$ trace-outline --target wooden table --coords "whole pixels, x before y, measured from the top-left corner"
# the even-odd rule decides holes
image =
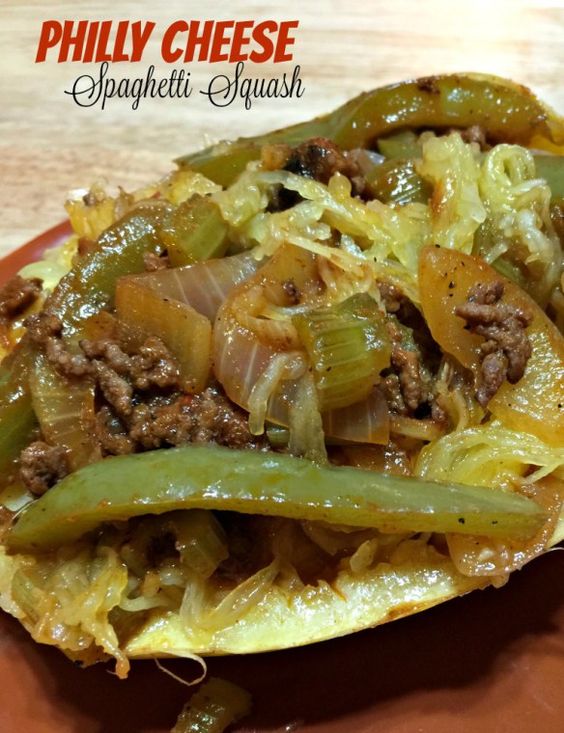
[[[0,222],[0,254],[5,253],[64,218],[63,204],[68,190],[102,179],[129,189],[166,173],[174,156],[199,148],[209,141],[253,133],[301,120],[331,109],[359,92],[387,82],[445,71],[475,70],[508,76],[532,86],[542,98],[564,112],[564,87],[559,83],[564,65],[564,4],[556,0],[475,0],[463,4],[444,0],[411,0],[306,2],[302,0],[212,3],[202,12],[202,4],[193,0],[171,0],[167,3],[101,0],[95,4],[81,0],[53,3],[46,0],[27,2],[0,0],[0,197],[4,205]],[[48,60],[41,65],[34,62],[41,24],[45,19],[152,20],[158,24],[141,63],[120,65],[119,73],[140,76],[152,62],[159,76],[171,71],[159,58],[159,41],[165,28],[174,20],[195,18],[300,20],[293,61],[300,65],[306,92],[300,100],[260,100],[248,112],[240,103],[216,110],[203,95],[195,94],[188,100],[146,100],[133,112],[128,100],[111,100],[106,109],[80,109],[64,91],[85,68],[81,65]],[[212,76],[226,71],[226,65],[190,64],[195,89]],[[279,74],[282,66],[266,64],[248,71],[266,77]]]

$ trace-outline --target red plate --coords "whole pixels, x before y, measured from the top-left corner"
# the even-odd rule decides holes
[[[478,591],[413,617],[341,639],[291,651],[209,660],[209,673],[237,682],[253,693],[254,713],[236,729],[256,733],[279,733],[296,730],[311,733],[561,733],[564,728],[564,555],[555,551],[535,561],[500,590]],[[169,730],[190,691],[160,672],[152,661],[134,662],[128,681],[118,681],[104,665],[80,671],[55,649],[34,644],[15,620],[0,615],[0,732],[11,733],[160,733]],[[69,233],[67,223],[51,230],[1,261],[0,278],[4,279]],[[166,665],[178,675],[189,678],[195,671],[191,661],[172,661]]]

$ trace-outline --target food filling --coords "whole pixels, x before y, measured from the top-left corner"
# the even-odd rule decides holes
[[[480,125],[461,129],[401,131],[349,150],[318,134],[300,143],[268,142],[232,181],[217,183],[210,168],[182,168],[154,187],[113,197],[97,186],[66,204],[75,234],[59,253],[29,266],[0,290],[0,327],[10,352],[2,364],[0,422],[10,426],[0,441],[6,550],[0,568],[11,589],[2,604],[24,620],[37,640],[60,645],[72,657],[86,664],[108,654],[117,658],[119,674],[127,672],[123,643],[153,615],[167,611],[209,634],[242,620],[274,586],[291,597],[297,589],[361,576],[369,569],[410,562],[426,553],[451,560],[461,573],[502,582],[510,571],[547,547],[559,513],[564,472],[564,357],[561,241],[553,221],[563,204],[542,175],[547,163],[522,146],[495,142]],[[68,271],[53,283],[53,266]]]

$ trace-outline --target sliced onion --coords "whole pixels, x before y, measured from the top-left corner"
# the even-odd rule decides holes
[[[431,441],[440,437],[444,434],[444,430],[439,424],[432,420],[428,419],[417,419],[393,414],[390,418],[390,431],[395,434],[403,435],[407,437],[427,441]]]
[[[67,380],[58,374],[43,355],[38,355],[30,378],[30,386],[34,410],[44,437],[50,444],[65,447],[68,452],[68,461],[72,471],[100,458],[100,448],[94,436],[93,426],[94,416],[94,384],[88,380]]]
[[[265,427],[264,425],[268,410],[268,406],[271,399],[275,394],[285,374],[287,368],[294,358],[301,358],[301,353],[296,355],[291,353],[280,353],[275,355],[270,359],[269,363],[264,372],[260,375],[252,388],[248,403],[249,411],[249,426],[250,432],[254,435],[260,435],[264,433]]]
[[[273,348],[259,341],[253,333],[239,324],[230,307],[230,303],[227,303],[219,309],[213,330],[213,369],[216,377],[223,387],[227,395],[231,400],[245,409],[249,410],[249,400],[254,386],[262,373],[266,371],[271,361],[279,352]]]
[[[278,575],[280,564],[276,558],[270,565],[264,567],[231,590],[217,605],[213,604],[215,599],[210,597],[210,589],[200,578],[194,577],[189,578],[180,610],[180,615],[187,626],[205,629],[211,632],[231,626],[239,621],[255,606],[264,598]]]
[[[151,287],[161,295],[189,305],[212,321],[214,320],[219,308],[233,288],[248,278],[258,270],[262,263],[249,254],[239,254],[234,256],[210,260],[183,267],[168,269],[136,276],[136,279]]]
[[[176,359],[185,391],[196,394],[202,391],[207,384],[211,365],[211,325],[208,319],[186,303],[163,295],[147,285],[143,280],[136,277],[127,276],[119,279],[116,289],[115,298],[116,311],[120,320],[128,326],[141,332],[145,337],[154,336],[159,337]]]
[[[323,424],[326,435],[343,440],[358,443],[386,445],[389,441],[390,423],[386,400],[380,390],[373,390],[367,398],[350,406],[325,413],[323,417]]]
[[[260,272],[234,293],[219,309],[213,329],[213,369],[216,377],[231,400],[252,414],[252,429],[258,430],[265,418],[278,425],[288,426],[290,421],[289,410],[297,399],[298,383],[304,368],[304,356],[295,349],[296,344],[287,322],[256,318],[256,314],[273,300],[279,307],[282,301],[282,282],[291,278],[306,303],[317,305],[322,286],[318,276],[314,277],[313,270],[317,273],[315,260],[308,254],[289,246],[280,248]],[[389,437],[389,418],[384,398],[377,392],[373,392],[364,400],[355,405],[325,413],[323,417],[323,428],[326,436],[346,441],[386,445]],[[264,410],[266,386],[279,371],[273,364],[281,355],[293,353],[292,359],[285,362],[285,375],[280,377],[277,392],[268,398],[266,412]]]
[[[304,375],[298,380],[295,397],[289,409],[289,440],[288,447],[291,455],[300,456],[319,464],[327,464],[327,453],[325,445],[322,419],[319,408],[319,399],[313,376],[310,371],[306,371]]]
[[[291,349],[301,349],[301,344],[295,326],[288,320],[272,320],[263,316],[264,311],[268,306],[268,301],[265,295],[265,289],[262,284],[258,283],[244,288],[232,298],[230,308],[236,315],[238,324],[250,331],[260,340],[266,343],[284,351]]]
[[[231,400],[247,411],[258,408],[250,400],[256,384],[261,382],[265,373],[271,374],[272,364],[283,353],[259,341],[253,333],[239,325],[228,307],[221,308],[213,331],[213,362],[215,375]],[[368,398],[354,405],[323,414],[323,427],[326,436],[352,442],[386,445],[389,438],[389,417],[385,400],[379,391],[373,391]],[[293,360],[284,362],[287,379],[280,382],[276,394],[268,402],[265,418],[278,425],[289,426],[289,408],[296,399],[297,381],[304,366],[303,356],[298,352],[290,352]]]

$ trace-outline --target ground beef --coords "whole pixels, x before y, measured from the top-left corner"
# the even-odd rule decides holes
[[[114,340],[105,338],[94,340],[84,339],[80,341],[80,346],[86,357],[90,360],[103,360],[108,367],[119,374],[124,375],[128,373],[131,363],[131,358],[128,354],[124,352],[119,343]]]
[[[90,369],[104,398],[121,420],[128,420],[133,414],[134,391],[163,390],[178,390],[180,386],[180,367],[162,341],[156,337],[148,337],[134,354],[128,354],[116,340],[102,339],[94,341],[84,340],[80,342],[81,348],[89,362]]]
[[[54,336],[60,336],[62,329],[62,324],[59,318],[52,314],[46,310],[41,311],[41,312],[28,317],[24,322],[29,336],[36,345],[44,347],[48,339]]]
[[[155,406],[143,403],[136,406],[132,418],[129,434],[132,441],[143,449],[148,450],[162,447],[164,445],[178,445],[191,442],[192,420],[189,411],[184,409],[184,397],[180,397],[172,405],[159,405]]]
[[[379,387],[385,397],[389,412],[393,414],[403,415],[407,414],[406,406],[402,394],[398,375],[392,372],[384,376],[379,385]]]
[[[352,179],[359,176],[360,172],[357,165],[343,154],[336,144],[327,138],[318,137],[309,139],[292,150],[285,165],[284,169],[293,173],[316,180],[322,183],[326,184],[335,173],[340,173]]]
[[[492,283],[479,283],[470,290],[466,304],[456,307],[455,314],[467,321],[466,329],[485,338],[480,348],[481,363],[480,378],[476,394],[479,403],[485,407],[506,378],[512,384],[519,381],[523,375],[532,350],[531,343],[526,333],[526,329],[532,321],[532,315],[522,309],[503,302],[504,286],[500,280]]]
[[[27,320],[29,339],[43,350],[60,374],[68,378],[90,379],[96,384],[96,402],[95,433],[103,455],[117,455],[187,443],[215,443],[236,448],[265,446],[264,438],[256,439],[249,431],[247,414],[231,403],[219,388],[209,388],[198,395],[184,395],[179,364],[159,338],[150,337],[140,344],[134,334],[124,332],[111,338],[80,341],[78,353],[71,353],[62,337],[62,324],[58,318],[45,311]],[[64,449],[51,447],[43,443],[34,443],[21,454],[22,477],[35,493],[43,493],[67,471]],[[290,299],[298,298],[299,294],[294,284],[288,281],[286,289]]]
[[[104,362],[99,360],[95,360],[91,363],[97,384],[104,398],[112,407],[120,418],[126,419],[132,414],[133,408],[133,389],[130,383]]]
[[[50,363],[54,365],[60,374],[68,378],[80,378],[91,374],[91,366],[88,360],[80,353],[72,353],[68,350],[61,337],[62,329],[62,323],[58,317],[46,311],[28,317],[24,323],[27,328],[28,335],[33,343],[42,348]]]
[[[264,168],[268,170],[283,170],[327,184],[331,177],[336,173],[340,173],[348,177],[352,183],[352,191],[354,196],[362,196],[366,188],[366,183],[360,166],[355,156],[343,153],[333,141],[322,137],[316,137],[308,140],[293,148],[284,144],[268,145],[263,147],[261,153],[261,161]],[[279,183],[270,188],[269,195],[269,203],[267,209],[268,213],[283,211],[295,205],[301,201],[301,197],[297,192],[288,190]]]
[[[103,455],[122,455],[131,453],[135,450],[135,446],[134,442],[125,431],[122,422],[118,419],[107,405],[103,405],[96,415],[95,427],[96,437],[99,442]]]
[[[69,470],[66,453],[66,449],[60,446],[51,446],[41,441],[36,441],[23,450],[20,457],[20,475],[27,488],[35,495],[42,495],[52,486],[66,475]]]
[[[401,307],[405,304],[406,298],[397,286],[387,282],[382,281],[378,281],[377,285],[382,301],[387,312],[393,314],[397,314]]]
[[[388,332],[392,341],[391,364],[390,373],[386,374],[382,384],[382,388],[386,397],[390,411],[394,413],[409,416],[419,416],[417,413],[423,410],[429,411],[429,407],[434,400],[432,375],[425,363],[420,348],[413,338],[409,328],[401,324],[393,314],[387,322]]]
[[[140,390],[147,390],[154,387],[162,389],[177,389],[180,385],[180,369],[178,364],[162,341],[156,337],[148,337],[135,353],[131,354],[126,353],[117,341],[109,339],[101,339],[96,341],[82,340],[80,345],[85,355],[96,362],[102,360],[107,367],[122,377],[126,377],[134,388]]]
[[[402,348],[401,346],[394,344],[392,348],[391,364],[397,370],[400,388],[404,403],[409,412],[415,412],[422,403],[429,401],[428,380],[425,379],[422,371],[420,356],[418,352]]]
[[[81,351],[76,353],[70,352],[61,337],[62,325],[58,318],[45,311],[27,319],[26,324],[30,340],[43,349],[50,363],[54,365],[60,374],[68,378],[80,378],[89,377],[95,380],[106,401],[111,405],[121,418],[131,415],[134,390],[146,391],[154,388],[170,390],[180,388],[180,367],[162,341],[156,337],[149,337],[131,354],[127,353],[119,342],[111,339],[85,340],[80,341]]]
[[[50,363],[54,365],[59,373],[68,378],[79,378],[91,375],[92,371],[91,365],[87,359],[80,353],[72,353],[68,351],[63,341],[57,337],[49,337],[45,343],[45,353]]]
[[[164,445],[178,445],[188,443],[215,443],[234,448],[252,447],[263,441],[252,436],[249,430],[247,415],[228,400],[219,389],[210,387],[198,395],[181,395],[171,404],[158,404],[154,406],[145,403],[136,406],[133,413],[129,435],[141,448],[148,449],[158,448]]]
[[[171,395],[158,395],[135,405],[130,414],[120,418],[110,407],[104,406],[97,415],[97,434],[105,455],[116,455],[190,443],[204,444],[213,443],[234,448],[251,448],[265,445],[264,439],[253,436],[249,431],[247,415],[230,401],[218,387],[210,387],[198,395],[175,394]]]
[[[387,328],[392,347],[390,368],[384,372],[380,387],[386,399],[390,413],[417,418],[431,417],[438,422],[444,422],[446,415],[437,403],[435,384],[442,357],[442,353],[430,333],[426,323],[420,312],[397,285],[380,280],[377,284],[381,299],[387,314]]]
[[[0,288],[0,321],[8,322],[25,311],[29,306],[33,304],[40,294],[42,287],[42,280],[38,278],[26,278],[16,275],[7,282],[4,286]]]
[[[469,143],[477,143],[481,150],[487,150],[488,148],[485,129],[479,125],[473,125],[460,131],[461,136],[464,142]]]
[[[284,292],[287,297],[289,305],[299,305],[301,298],[301,294],[293,279],[288,279],[282,283],[282,287]]]
[[[161,256],[155,253],[151,252],[146,252],[143,256],[144,267],[147,272],[153,272],[166,269],[170,267],[170,262],[168,256],[165,255]]]

